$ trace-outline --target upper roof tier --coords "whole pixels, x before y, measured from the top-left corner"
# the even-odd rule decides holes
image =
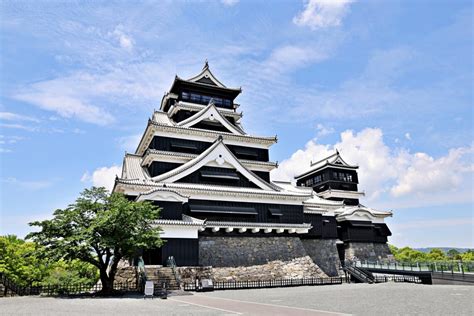
[[[308,175],[328,167],[332,167],[344,169],[351,169],[353,170],[358,169],[358,166],[349,164],[343,160],[339,152],[337,149],[335,153],[325,158],[315,162],[311,162],[309,170],[299,175],[295,176],[295,179],[300,179]]]
[[[209,67],[207,59],[202,70],[202,71],[194,77],[187,79],[183,79],[176,75],[168,94],[175,94],[179,99],[183,98],[182,93],[196,93],[202,97],[207,98],[211,98],[227,100],[231,103],[242,92],[241,88],[230,88],[226,86],[214,76]],[[162,102],[161,106],[161,110],[166,111],[169,106],[168,102]]]

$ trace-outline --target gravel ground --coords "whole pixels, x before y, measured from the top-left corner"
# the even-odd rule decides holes
[[[474,315],[474,286],[436,285],[420,285],[404,283],[386,283],[382,284],[356,284],[247,290],[220,291],[196,294],[191,296],[177,296],[164,300],[155,298],[143,300],[140,295],[121,298],[79,298],[73,299],[63,298],[22,297],[4,298],[0,299],[0,315],[141,315],[155,314],[164,315],[225,315],[238,314],[263,316],[262,310],[267,305],[269,314],[271,309],[273,315],[322,315],[321,311],[361,315]],[[279,306],[287,306],[277,313],[273,312]]]

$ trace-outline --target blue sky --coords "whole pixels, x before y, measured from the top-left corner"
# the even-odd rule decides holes
[[[0,109],[1,209],[0,234],[13,233],[22,236],[29,231],[28,222],[49,217],[53,210],[70,204],[83,188],[93,185],[111,185],[114,175],[119,172],[124,151],[133,151],[152,111],[159,106],[163,93],[169,89],[175,74],[188,78],[201,70],[204,60],[208,59],[213,73],[227,85],[244,89],[238,100],[244,113],[243,125],[249,133],[268,136],[277,134],[279,142],[271,148],[271,159],[280,162],[280,168],[272,174],[274,179],[288,179],[308,166],[310,161],[320,158],[338,148],[347,161],[360,165],[360,187],[367,194],[362,203],[375,208],[394,210],[394,217],[387,220],[393,233],[391,242],[398,246],[443,246],[474,247],[473,172],[473,7],[470,1],[270,1],[98,1],[94,2],[26,1],[1,1],[0,6],[0,78],[1,88]]]

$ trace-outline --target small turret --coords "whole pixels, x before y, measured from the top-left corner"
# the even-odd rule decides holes
[[[358,192],[358,176],[357,172],[358,166],[350,165],[343,160],[337,148],[336,153],[330,156],[316,162],[312,162],[308,171],[295,177],[298,186],[312,187],[318,196],[329,200],[342,201],[347,205],[359,205],[359,198],[365,194],[362,192]]]

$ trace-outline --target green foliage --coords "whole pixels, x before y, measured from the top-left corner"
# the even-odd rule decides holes
[[[6,236],[0,236],[0,272],[2,272],[10,279],[16,283],[22,285],[39,285],[48,273],[48,264],[41,260],[38,256],[38,248],[36,244],[31,242],[26,242],[13,235],[8,235]]]
[[[426,254],[420,251],[415,250],[409,247],[404,247],[399,249],[398,250],[397,248],[395,252],[392,251],[393,254],[396,260],[402,262],[406,262],[425,261],[426,259]]]
[[[97,268],[91,264],[76,260],[68,261],[61,260],[52,265],[47,276],[40,282],[44,285],[90,285],[94,285],[97,281],[99,276]]]
[[[474,261],[474,250],[469,250],[463,253],[461,253],[455,249],[450,249],[445,254],[441,249],[433,248],[429,253],[425,253],[408,247],[398,248],[392,245],[389,245],[391,251],[394,256],[395,260],[401,262],[421,262],[444,261],[461,260],[465,262]]]
[[[460,255],[461,256],[461,260],[464,261],[474,261],[474,250],[470,249],[472,250],[469,250]]]
[[[430,252],[426,255],[426,259],[430,261],[438,261],[447,260],[447,258],[445,254],[442,250],[435,248],[433,249],[431,249]]]
[[[72,285],[79,284],[95,284],[98,279],[97,270],[94,266],[78,261],[73,261],[67,262],[63,260],[55,261],[46,258],[42,255],[43,249],[33,242],[27,242],[12,235],[0,236],[0,272],[4,273],[10,280],[21,286],[34,286],[50,284],[68,284]]]
[[[47,257],[57,259],[72,260],[76,259],[96,266],[99,270],[104,291],[111,290],[118,263],[122,258],[133,257],[139,249],[147,249],[160,246],[162,242],[160,238],[160,229],[152,222],[159,217],[159,209],[149,202],[136,202],[130,201],[122,194],[116,193],[108,194],[105,188],[99,188],[93,187],[82,192],[76,202],[65,209],[55,210],[53,219],[30,223],[30,225],[40,227],[41,231],[30,233],[27,237],[44,247]]]

